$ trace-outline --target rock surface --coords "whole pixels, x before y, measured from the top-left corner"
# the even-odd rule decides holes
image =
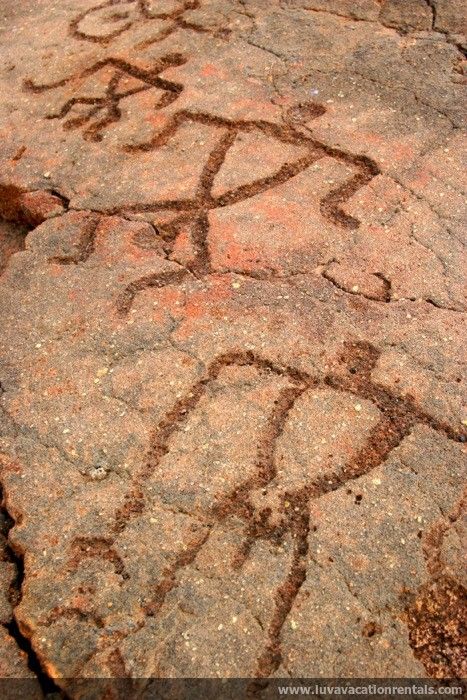
[[[463,6],[455,0],[329,0],[109,0],[5,1],[0,11],[2,51],[0,126],[0,323],[0,455],[3,513],[0,553],[1,676],[31,679],[30,697],[59,688],[78,699],[80,678],[463,677],[467,673],[462,623],[466,613],[465,534],[465,391],[465,168],[462,158]]]

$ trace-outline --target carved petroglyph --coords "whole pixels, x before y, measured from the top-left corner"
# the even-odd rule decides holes
[[[175,101],[184,87],[180,84],[160,78],[160,73],[169,67],[182,65],[186,59],[179,54],[163,56],[150,71],[146,70],[116,58],[109,58],[99,61],[81,73],[52,84],[37,84],[31,80],[25,81],[25,87],[33,92],[39,93],[66,85],[77,77],[83,79],[110,68],[110,73],[103,97],[83,95],[68,99],[57,112],[47,115],[47,119],[64,119],[64,129],[82,128],[84,139],[101,142],[105,128],[121,119],[120,103],[123,99],[154,88],[161,90],[162,94],[153,106],[156,111],[162,109]],[[77,116],[69,116],[75,109],[84,106],[85,111]],[[124,82],[131,78],[135,84],[125,87]]]
[[[162,41],[179,29],[186,29],[202,33],[210,31],[198,23],[189,21],[185,16],[187,11],[197,9],[201,6],[199,0],[166,0],[156,3],[146,0],[106,0],[106,1],[82,12],[71,21],[69,27],[70,34],[73,38],[106,45],[138,24],[148,22],[151,29],[151,24],[160,25],[159,30],[154,34],[140,43],[137,48],[143,48]]]
[[[150,617],[157,615],[164,605],[168,593],[176,587],[180,570],[191,565],[207,542],[212,528],[232,517],[244,523],[244,541],[231,563],[233,572],[243,567],[255,542],[263,540],[279,543],[291,536],[293,552],[289,571],[275,595],[275,610],[267,632],[266,643],[257,660],[256,677],[267,677],[275,672],[281,661],[281,630],[302,585],[306,578],[309,528],[310,524],[310,502],[340,488],[382,464],[417,424],[425,424],[453,441],[464,441],[466,436],[421,410],[410,397],[398,396],[372,380],[371,374],[380,353],[368,343],[356,342],[347,344],[335,371],[321,378],[296,369],[271,362],[250,352],[225,354],[213,361],[206,370],[205,375],[172,407],[153,432],[149,451],[142,467],[135,475],[121,505],[116,511],[112,530],[86,556],[102,556],[122,570],[118,552],[118,542],[128,526],[144,516],[154,495],[154,481],[148,498],[147,484],[160,469],[164,459],[170,455],[173,439],[185,430],[191,416],[203,400],[210,388],[227,369],[251,366],[258,374],[286,381],[262,430],[256,453],[254,473],[236,485],[231,492],[214,498],[210,507],[204,513],[205,533],[184,543],[181,552],[167,568],[143,606],[143,612]],[[276,449],[296,402],[308,392],[323,388],[371,402],[379,412],[380,418],[371,429],[366,442],[344,466],[314,478],[293,490],[282,488],[276,462]],[[79,566],[75,553],[83,551],[82,537],[73,547],[73,566]]]
[[[167,200],[143,205],[134,203],[105,212],[110,214],[148,212],[155,214],[173,212],[173,219],[168,223],[156,224],[165,242],[168,256],[172,252],[174,244],[181,230],[187,227],[191,229],[191,241],[196,255],[189,268],[196,276],[204,276],[212,272],[208,239],[209,235],[209,211],[235,204],[267,191],[292,179],[320,159],[328,156],[351,167],[356,172],[344,184],[326,194],[320,201],[321,214],[335,225],[345,229],[353,229],[359,226],[359,222],[343,210],[343,205],[360,189],[379,173],[378,167],[372,160],[364,156],[356,156],[304,135],[297,129],[296,112],[294,108],[285,124],[279,125],[264,121],[231,120],[204,113],[183,110],[174,114],[163,129],[148,142],[126,148],[133,153],[161,148],[169,142],[183,125],[192,124],[209,125],[219,132],[218,142],[209,155],[202,170],[195,198]],[[274,173],[216,195],[213,192],[214,181],[223,166],[228,153],[239,135],[254,132],[259,133],[270,139],[288,145],[301,146],[306,152],[294,161],[286,162]],[[133,282],[122,294],[118,302],[119,313],[123,315],[128,312],[135,294],[148,286],[155,286],[152,282],[147,286],[142,279]],[[302,106],[302,114],[318,116],[316,105]]]

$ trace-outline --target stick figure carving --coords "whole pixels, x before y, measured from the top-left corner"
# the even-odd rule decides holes
[[[137,146],[126,146],[127,150],[133,153],[161,148],[169,142],[184,124],[210,125],[220,132],[219,140],[209,155],[203,168],[195,196],[190,199],[165,200],[143,205],[132,203],[106,213],[116,214],[123,210],[127,213],[150,212],[155,214],[157,229],[165,243],[167,256],[171,255],[176,240],[183,227],[190,226],[195,258],[185,273],[203,277],[213,272],[208,244],[210,211],[243,201],[290,180],[320,159],[328,156],[351,167],[356,172],[340,186],[327,193],[319,202],[322,216],[343,229],[356,229],[360,222],[341,208],[358,190],[370,182],[380,171],[374,160],[362,155],[354,155],[315,139],[300,127],[306,122],[323,114],[325,110],[322,105],[311,103],[289,109],[284,124],[255,120],[233,120],[201,112],[181,110],[173,114],[164,128],[150,140]],[[306,154],[294,160],[287,162],[271,175],[253,180],[217,195],[212,193],[215,178],[221,169],[229,151],[240,134],[254,132],[261,134],[272,140],[288,145],[292,144],[306,149]],[[118,300],[118,310],[121,315],[128,313],[135,296],[141,290],[151,286],[161,287],[172,282],[165,272],[162,277],[157,275],[136,280],[125,289]],[[157,224],[157,212],[173,212],[173,219],[168,223]]]
[[[30,80],[25,81],[25,87],[33,92],[39,93],[66,85],[73,81],[76,77],[85,78],[96,74],[100,71],[110,68],[110,77],[103,97],[88,96],[84,95],[70,98],[61,107],[58,112],[49,114],[47,118],[52,119],[66,119],[75,106],[83,106],[88,107],[84,114],[68,118],[64,123],[64,129],[74,129],[83,127],[83,136],[86,140],[95,141],[101,141],[103,137],[102,131],[107,127],[120,120],[122,116],[120,105],[121,100],[136,94],[155,88],[162,90],[162,96],[155,102],[154,109],[159,110],[171,104],[179,95],[183,88],[181,84],[161,78],[160,73],[170,67],[179,66],[187,61],[181,54],[170,54],[161,58],[150,71],[140,68],[122,60],[110,57],[99,61],[78,75],[73,75],[63,80],[51,84],[39,85]],[[137,84],[126,88],[122,84],[125,79],[132,79]]]
[[[304,125],[325,113],[325,108],[319,103],[304,103],[288,109],[282,124],[261,120],[236,120],[200,111],[182,109],[169,114],[165,125],[146,142],[135,145],[123,145],[124,150],[135,155],[165,147],[185,125],[202,125],[211,127],[219,136],[202,169],[195,195],[191,198],[155,201],[148,203],[129,202],[103,212],[109,214],[151,212],[168,257],[173,253],[174,245],[182,229],[189,228],[195,255],[192,262],[186,266],[186,273],[204,277],[212,272],[208,240],[210,211],[241,202],[289,181],[326,155],[353,169],[354,173],[343,184],[324,195],[320,201],[320,210],[325,219],[344,229],[356,229],[360,222],[344,211],[343,206],[358,190],[369,183],[380,171],[374,160],[366,156],[353,154],[315,139]],[[180,66],[187,60],[179,54],[162,56],[150,72],[116,58],[103,59],[84,71],[52,84],[40,85],[30,80],[25,83],[26,88],[35,92],[42,92],[67,85],[77,78],[85,78],[110,67],[111,71],[104,97],[75,96],[67,100],[57,112],[47,115],[51,119],[66,119],[75,106],[85,106],[85,113],[64,122],[66,129],[83,128],[84,139],[101,141],[104,129],[121,119],[120,101],[124,98],[156,87],[163,93],[154,105],[154,110],[162,110],[175,102],[183,90],[183,85],[161,77],[160,73],[169,67]],[[305,153],[285,163],[274,172],[218,194],[213,194],[214,181],[238,136],[249,133],[256,133],[273,142],[300,147]],[[128,312],[134,297],[140,290],[150,286],[163,286],[173,282],[164,272],[163,278],[156,276],[134,280],[122,294],[118,302],[119,312],[123,315]],[[121,85],[125,78],[136,79],[140,83],[126,88]]]
[[[95,551],[83,550],[83,558],[104,556],[123,568],[118,551],[119,538],[131,522],[143,517],[149,508],[154,486],[146,487],[170,451],[172,441],[179,431],[183,431],[212,382],[216,382],[224,368],[244,366],[254,367],[258,372],[287,379],[288,383],[276,401],[258,444],[255,463],[255,473],[237,484],[231,492],[219,498],[204,515],[209,529],[233,516],[244,524],[244,543],[231,565],[234,571],[242,568],[254,543],[259,540],[280,542],[290,535],[293,543],[293,555],[289,570],[276,595],[276,607],[268,632],[268,640],[257,660],[257,676],[271,676],[280,665],[280,642],[282,628],[306,577],[308,562],[308,536],[310,528],[310,503],[368,473],[386,461],[390,454],[419,423],[428,426],[451,440],[463,443],[465,436],[418,407],[412,398],[399,396],[372,380],[371,374],[379,355],[378,351],[368,343],[359,341],[347,343],[335,369],[324,377],[316,377],[294,368],[273,363],[250,352],[235,352],[218,357],[208,366],[204,375],[168,412],[153,432],[148,453],[142,467],[134,476],[121,505],[116,512],[113,526]],[[276,465],[276,447],[296,402],[309,391],[322,387],[370,401],[380,412],[380,418],[371,430],[365,444],[344,466],[314,478],[292,491],[282,489]],[[160,580],[155,582],[142,607],[144,614],[149,617],[156,616],[164,605],[168,593],[177,586],[179,572],[193,563],[209,538],[209,533],[192,546],[187,542],[180,557],[164,571]],[[80,564],[79,537],[71,546],[74,571]],[[122,586],[131,585],[122,576]]]

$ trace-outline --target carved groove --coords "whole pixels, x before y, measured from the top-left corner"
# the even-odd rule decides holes
[[[94,42],[106,46],[118,37],[132,28],[135,24],[152,20],[164,20],[169,22],[168,26],[164,28],[152,37],[137,44],[136,48],[146,48],[151,45],[162,41],[179,29],[186,29],[201,33],[206,33],[210,31],[202,26],[184,19],[184,15],[187,11],[197,9],[201,6],[199,0],[183,0],[173,12],[167,13],[154,13],[150,11],[147,0],[105,0],[105,1],[78,14],[69,24],[69,35],[77,40]],[[116,7],[116,11],[111,19],[115,21],[121,20],[123,24],[107,34],[91,34],[81,30],[80,25],[86,18],[107,8]],[[129,18],[128,13],[118,13],[118,7],[124,1],[126,5],[133,4],[136,15],[134,19]]]
[[[240,568],[248,555],[251,546],[258,538],[280,543],[287,534],[291,535],[294,545],[292,564],[285,580],[276,593],[275,610],[268,632],[267,642],[257,661],[256,678],[265,678],[275,673],[281,662],[280,640],[283,625],[306,578],[310,502],[340,488],[381,465],[417,424],[424,424],[441,433],[451,440],[462,442],[467,438],[465,434],[434,418],[418,407],[410,396],[399,396],[371,380],[371,374],[380,353],[367,342],[346,343],[339,364],[344,371],[330,373],[321,379],[305,372],[271,362],[250,352],[225,354],[212,362],[205,374],[174,406],[159,423],[151,438],[151,446],[143,467],[135,476],[122,505],[116,512],[113,533],[101,541],[105,543],[96,554],[108,558],[108,552],[112,551],[116,540],[132,519],[140,517],[146,510],[145,483],[153,474],[169,450],[172,436],[183,427],[213,381],[217,379],[223,369],[232,366],[252,366],[262,373],[273,374],[288,379],[291,385],[282,391],[276,402],[257,449],[256,474],[242,483],[224,498],[216,503],[208,514],[208,529],[233,514],[245,522],[245,546],[233,564],[233,568]],[[277,442],[283,432],[290,412],[298,399],[308,390],[320,386],[351,394],[372,402],[383,415],[372,431],[365,445],[339,472],[330,472],[295,491],[285,493],[282,498],[280,523],[270,521],[270,510],[256,512],[250,497],[253,490],[258,488],[267,489],[273,484],[276,475],[275,456]],[[154,616],[161,610],[168,593],[176,587],[178,571],[193,562],[209,536],[209,532],[195,542],[187,543],[183,552],[165,572],[144,609],[147,615]]]
[[[120,101],[125,98],[155,88],[162,90],[163,94],[154,106],[155,110],[163,109],[177,99],[184,87],[180,84],[160,78],[159,74],[170,67],[182,65],[187,60],[180,54],[170,54],[159,59],[153,69],[148,71],[116,58],[111,57],[97,62],[87,69],[80,73],[51,84],[37,84],[29,79],[24,82],[24,87],[31,92],[38,93],[65,86],[77,77],[84,78],[94,74],[103,68],[111,66],[114,70],[106,88],[104,97],[73,97],[66,101],[58,112],[47,115],[49,119],[62,119],[66,117],[75,105],[89,105],[89,110],[83,115],[64,121],[64,129],[75,129],[83,127],[83,137],[87,140],[97,142],[102,140],[103,136],[102,132],[105,128],[121,119]],[[126,75],[143,82],[143,85],[125,90],[119,90],[119,84]],[[92,122],[90,121],[100,114],[104,115]]]
[[[81,229],[80,238],[78,243],[76,252],[69,255],[58,256],[54,256],[49,259],[49,261],[63,265],[79,264],[87,261],[94,251],[98,227],[99,227],[100,219],[99,215],[93,216],[91,215],[86,221]]]
[[[321,158],[328,156],[353,167],[358,171],[343,186],[325,196],[321,201],[320,208],[323,216],[341,228],[352,229],[358,226],[359,222],[346,214],[342,208],[350,197],[379,173],[378,166],[367,157],[352,155],[304,135],[295,128],[296,118],[283,126],[264,121],[232,120],[189,110],[181,110],[172,115],[165,127],[148,142],[126,147],[129,152],[148,151],[164,147],[182,126],[189,123],[207,125],[222,131],[222,135],[210,154],[203,168],[195,197],[186,199],[163,200],[147,204],[130,204],[110,209],[106,213],[112,215],[126,213],[169,211],[178,212],[179,216],[171,224],[165,237],[169,255],[180,229],[188,223],[192,224],[192,243],[196,252],[195,260],[189,268],[197,277],[213,273],[208,243],[209,231],[209,211],[232,205],[253,197],[290,180]],[[309,153],[293,162],[284,164],[273,174],[232,189],[216,197],[212,193],[213,182],[238,134],[259,131],[259,132],[283,143],[305,147]]]

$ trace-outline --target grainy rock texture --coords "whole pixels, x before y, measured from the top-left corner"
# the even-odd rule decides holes
[[[4,0],[0,5],[2,55],[0,125],[0,287],[1,359],[0,372],[2,523],[0,542],[0,676],[31,678],[30,696],[59,688],[78,699],[80,678],[327,677],[465,677],[465,508],[463,497],[467,416],[463,412],[465,358],[465,163],[463,159],[463,3],[452,0],[103,0]]]

